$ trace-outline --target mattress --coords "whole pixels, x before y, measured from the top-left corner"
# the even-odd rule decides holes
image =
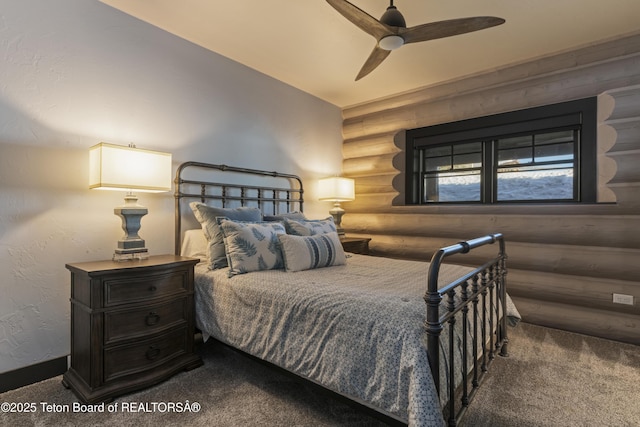
[[[436,391],[429,367],[426,348],[426,305],[424,301],[428,263],[354,255],[349,256],[346,265],[290,273],[279,270],[262,271],[228,277],[227,269],[209,270],[205,264],[197,265],[195,279],[196,323],[206,338],[211,336],[238,349],[279,366],[336,392],[413,426],[443,426],[442,401]],[[441,268],[439,285],[443,286],[470,271],[468,267],[444,264]],[[519,317],[511,303],[508,308],[513,319]]]

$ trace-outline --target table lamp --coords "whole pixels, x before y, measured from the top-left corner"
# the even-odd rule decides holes
[[[344,231],[341,226],[341,221],[345,211],[340,205],[341,202],[347,201],[351,201],[355,199],[355,193],[354,180],[350,178],[340,177],[330,177],[319,180],[318,188],[319,200],[324,201],[334,201],[334,206],[330,211],[335,223],[338,233],[341,237],[344,236]]]
[[[90,189],[97,189],[126,191],[125,204],[114,209],[114,213],[122,218],[122,225],[125,235],[118,242],[113,259],[119,261],[148,258],[148,250],[145,246],[145,242],[138,234],[141,224],[141,218],[148,213],[147,208],[137,203],[138,198],[132,191],[145,192],[163,192],[171,190],[171,175],[172,157],[170,153],[138,149],[132,144],[128,146],[122,146],[104,143],[100,143],[90,148],[89,158],[90,162]]]

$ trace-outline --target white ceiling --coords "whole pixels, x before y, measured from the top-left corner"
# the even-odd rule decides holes
[[[448,38],[407,45],[392,53],[378,68],[356,83],[354,79],[375,44],[375,40],[347,20],[323,0],[100,0],[105,3],[167,31],[341,107],[351,106],[368,101],[565,50],[640,30],[640,0],[398,0],[394,3],[404,16],[409,27],[435,21],[474,16],[497,16],[506,19],[506,23],[497,27]],[[389,0],[350,0],[354,4],[378,19],[386,9]]]

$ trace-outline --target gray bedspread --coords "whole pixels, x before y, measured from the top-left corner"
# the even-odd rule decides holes
[[[427,263],[353,255],[345,265],[293,273],[272,270],[227,277],[227,269],[211,271],[201,264],[196,267],[196,323],[204,334],[279,366],[343,395],[372,407],[412,426],[444,426],[440,401],[435,389],[427,360],[425,323],[426,307],[423,297],[426,290]],[[440,271],[441,286],[446,284],[470,270],[466,267],[446,265]]]

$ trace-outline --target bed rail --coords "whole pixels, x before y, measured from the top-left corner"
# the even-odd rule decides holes
[[[440,373],[440,357],[442,332],[448,324],[448,365],[445,374],[447,384],[447,412],[449,426],[455,426],[464,414],[497,350],[500,349],[500,356],[508,356],[507,346],[506,263],[505,243],[502,234],[498,233],[467,241],[439,249],[432,257],[428,273],[428,288],[424,298],[427,304],[427,317],[426,324],[428,345],[428,357],[436,388],[441,394]],[[458,254],[465,254],[476,248],[499,242],[498,254],[487,262],[455,281],[439,288],[438,279],[440,268],[446,258]],[[456,367],[454,353],[456,349],[455,326],[458,316],[462,324],[461,342],[462,354],[461,367]],[[463,376],[460,387],[456,387],[455,374]],[[460,408],[455,408],[459,396]],[[495,329],[493,321],[498,322]],[[444,308],[440,305],[444,299]]]
[[[179,254],[181,249],[182,224],[181,205],[181,199],[199,200],[204,203],[208,201],[218,201],[223,208],[232,202],[245,206],[252,204],[258,207],[264,214],[270,208],[269,214],[276,215],[282,213],[280,208],[284,205],[284,211],[289,212],[296,209],[303,213],[304,192],[301,178],[297,175],[261,170],[190,161],[181,164],[177,169],[175,180],[175,254]],[[202,170],[208,175],[212,171],[230,172],[245,175],[245,182],[247,177],[267,177],[274,178],[278,185],[256,184],[247,183],[237,184],[197,179],[186,179],[187,170],[192,171]],[[194,188],[198,188],[199,192],[192,192]]]

